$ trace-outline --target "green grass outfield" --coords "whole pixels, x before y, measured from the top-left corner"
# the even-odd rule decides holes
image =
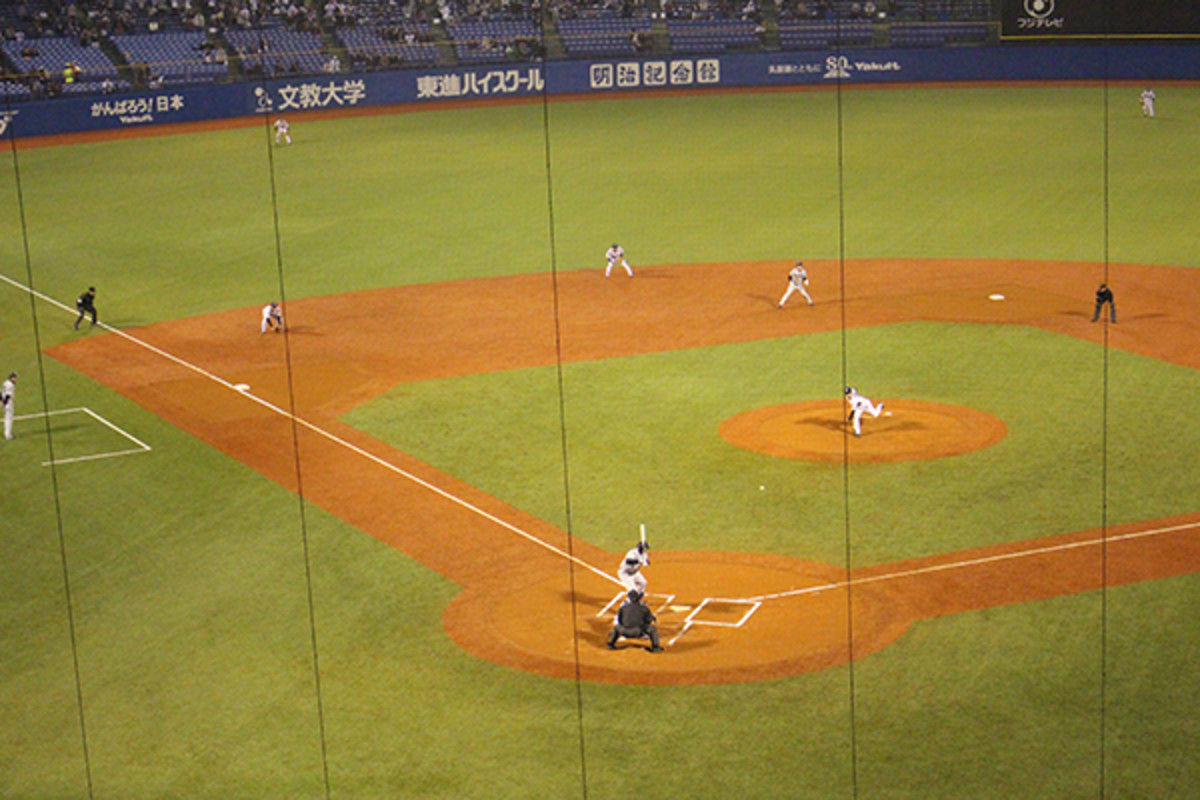
[[[0,446],[0,796],[16,798],[309,798],[474,798],[1073,798],[1195,797],[1200,778],[1193,696],[1200,681],[1200,577],[1189,576],[922,622],[891,646],[853,665],[779,681],[686,688],[620,687],[546,679],[481,662],[451,644],[440,619],[458,587],[38,352],[74,337],[71,314],[0,280],[0,371],[18,370],[18,414],[86,406],[152,450],[43,468],[42,462],[125,447],[120,436],[89,417],[21,420],[18,439]],[[10,152],[0,175],[0,274],[66,304],[95,284],[102,319],[118,327],[359,289],[526,272],[599,268],[613,240],[639,265],[797,258],[954,257],[1089,260],[1199,267],[1200,87],[1162,87],[1157,120],[1141,119],[1134,87],[1030,87],[740,94],[554,103],[293,123],[293,146],[271,149],[268,130],[256,128]],[[1051,334],[1002,326],[909,324],[564,366],[561,405],[555,369],[524,370],[400,387],[348,414],[348,421],[608,550],[623,549],[640,521],[667,536],[669,549],[745,550],[862,565],[1200,509],[1190,458],[1200,444],[1195,372]],[[970,405],[1005,419],[1010,436],[989,450],[935,462],[841,468],[788,462],[738,450],[718,439],[715,424],[746,407],[831,396],[846,362],[883,394]],[[1081,310],[1090,311],[1091,285],[1079,287]]]

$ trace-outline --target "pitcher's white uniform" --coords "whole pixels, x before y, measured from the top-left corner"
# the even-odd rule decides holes
[[[291,144],[289,129],[289,124],[284,118],[277,118],[274,123],[275,133],[275,142],[277,145],[281,143],[281,140],[285,140],[287,144]]]
[[[280,331],[283,326],[283,321],[281,312],[277,302],[272,302],[262,308],[262,319],[260,333],[266,333],[268,329],[274,327],[275,331]]]
[[[0,400],[3,404],[4,414],[4,438],[11,441],[14,437],[13,430],[13,425],[15,410],[15,380],[17,376],[13,371],[0,388]]]
[[[1154,117],[1155,113],[1154,102],[1155,104],[1156,95],[1152,88],[1147,88],[1140,94],[1140,101],[1143,115],[1147,117]]]
[[[802,262],[796,262],[796,266],[791,270],[788,276],[788,286],[784,294],[778,304],[778,307],[782,308],[790,296],[795,292],[800,292],[811,307],[814,303],[806,288],[809,282],[806,270],[802,266]]]
[[[647,587],[647,581],[640,571],[643,566],[649,565],[648,549],[644,544],[639,542],[637,546],[626,553],[618,569],[618,580],[627,591],[635,589],[644,595]]]
[[[855,387],[846,387],[845,391],[847,402],[850,408],[850,421],[852,422],[855,436],[861,436],[861,418],[865,412],[875,418],[879,417],[884,407],[883,403],[876,405],[868,398],[859,394]]]
[[[623,267],[630,277],[634,277],[632,269],[625,259],[623,248],[615,243],[606,251],[607,264],[605,272],[605,277],[609,277],[614,265],[618,264]]]

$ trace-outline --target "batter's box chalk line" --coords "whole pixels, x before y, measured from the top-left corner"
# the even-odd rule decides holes
[[[649,593],[644,596],[647,598],[647,605],[651,605],[650,598],[655,598],[656,602],[652,608],[656,615],[662,613],[667,610],[670,610],[676,595],[672,594],[661,594]],[[615,616],[615,610],[627,597],[629,592],[625,591],[618,594],[603,607],[596,615],[596,617],[601,617],[611,613]]]
[[[673,644],[695,626],[742,628],[759,608],[763,601],[734,598],[705,597],[685,618],[682,629],[667,642],[668,646]]]
[[[71,414],[82,414],[113,431],[134,446],[130,448],[102,452],[67,458],[59,458],[41,463],[42,467],[84,462],[149,452],[152,447],[85,406],[15,416],[14,420],[46,418]]]

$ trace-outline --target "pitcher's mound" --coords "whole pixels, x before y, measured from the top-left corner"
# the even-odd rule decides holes
[[[1007,426],[1003,421],[984,412],[959,406],[921,401],[883,398],[884,414],[877,418],[863,415],[861,436],[856,437],[846,419],[846,404],[841,400],[828,400],[757,408],[726,419],[719,428],[720,435],[734,446],[777,457],[816,461],[885,462],[930,459],[958,455],[994,445],[1007,435]]]

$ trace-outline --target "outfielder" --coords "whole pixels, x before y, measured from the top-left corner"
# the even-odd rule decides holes
[[[273,328],[277,333],[283,329],[283,320],[281,311],[277,302],[272,302],[262,308],[262,319],[260,333],[266,334],[267,330]]]
[[[1140,94],[1140,103],[1143,116],[1153,118],[1155,115],[1155,103],[1156,95],[1153,89],[1148,87]]]
[[[633,277],[633,272],[631,267],[625,259],[623,248],[618,244],[614,243],[606,253],[607,264],[605,272],[605,278],[609,277],[614,266],[618,264],[624,268],[629,277]]]
[[[290,125],[284,118],[277,118],[273,125],[275,132],[275,144],[278,145],[284,141],[288,144],[292,144],[289,131]]]
[[[11,441],[14,437],[13,425],[15,410],[15,384],[17,373],[11,372],[0,388],[0,401],[3,405],[4,413],[4,438]]]
[[[809,283],[808,277],[802,261],[797,261],[795,266],[790,272],[788,276],[788,285],[784,294],[778,304],[778,308],[783,308],[789,297],[795,292],[800,292],[807,301],[810,306],[815,305],[806,288]]]
[[[852,423],[855,436],[861,436],[861,419],[864,413],[868,413],[874,418],[879,417],[884,407],[883,403],[876,405],[868,398],[859,394],[856,387],[845,387],[846,400],[851,410],[847,420]]]
[[[635,590],[644,595],[647,587],[647,580],[641,572],[641,568],[650,564],[648,553],[650,547],[646,541],[639,541],[635,548],[629,550],[625,555],[618,569],[617,576],[620,583],[627,590]]]

